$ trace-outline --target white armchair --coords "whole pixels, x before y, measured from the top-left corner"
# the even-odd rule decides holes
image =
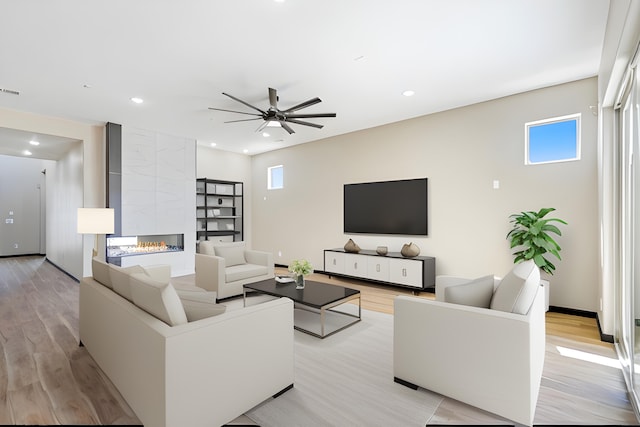
[[[224,243],[208,241],[200,241],[199,246],[199,252],[195,256],[195,285],[206,290],[217,292],[217,300],[219,300],[243,294],[243,285],[275,277],[273,255],[268,252],[247,249],[244,242],[234,242]]]
[[[540,289],[539,270],[532,261],[517,265],[498,285],[494,292],[494,281],[491,275],[472,281],[444,279],[439,290],[436,282],[436,301],[406,296],[395,297],[394,305],[394,381],[415,389],[419,386],[525,425],[532,425],[541,381],[545,352],[545,327],[544,292]],[[460,303],[445,302],[453,299]]]

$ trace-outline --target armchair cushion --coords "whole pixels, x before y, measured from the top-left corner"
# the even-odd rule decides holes
[[[214,302],[207,302],[188,300],[183,299],[182,303],[188,322],[191,322],[218,315],[224,313],[226,310],[226,306],[221,304],[217,304]]]
[[[187,317],[179,297],[172,285],[168,282],[167,284],[153,280],[143,273],[134,273],[129,277],[131,294],[135,305],[157,318],[172,326],[188,323]]]
[[[92,275],[94,279],[108,288],[113,289],[113,286],[110,275],[110,269],[109,264],[96,258],[92,258]]]
[[[227,283],[267,274],[268,270],[267,266],[256,265],[252,264],[244,264],[240,265],[236,265],[225,269],[225,280]]]
[[[121,296],[133,302],[129,277],[132,274],[146,274],[146,270],[142,266],[138,265],[127,267],[120,267],[113,265],[109,265],[110,269],[110,279],[113,286],[113,290]]]
[[[493,295],[490,306],[491,309],[521,314],[527,314],[533,302],[540,285],[540,273],[538,268],[532,260],[518,263],[502,280]]]
[[[215,255],[224,258],[226,267],[230,267],[243,264],[246,264],[245,253],[244,255],[245,250],[244,246],[215,246]]]
[[[494,275],[488,275],[470,281],[466,283],[448,286],[444,290],[444,301],[450,303],[466,305],[485,308],[489,308],[494,290]]]

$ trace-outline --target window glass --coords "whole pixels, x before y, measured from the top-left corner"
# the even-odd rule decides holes
[[[571,161],[580,159],[580,114],[560,117],[532,122],[525,124],[525,164],[535,164],[557,162]]]
[[[282,189],[284,184],[283,169],[282,164],[277,166],[269,167],[268,170],[268,190],[277,189]]]

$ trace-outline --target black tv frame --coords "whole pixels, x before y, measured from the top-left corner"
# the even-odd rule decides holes
[[[410,236],[428,236],[428,178],[422,178],[343,184],[343,229],[345,234],[399,235]]]

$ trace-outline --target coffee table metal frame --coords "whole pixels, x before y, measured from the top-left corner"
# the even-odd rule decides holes
[[[302,301],[280,293],[266,291],[259,289],[252,288],[252,284],[243,285],[243,304],[246,308],[247,298],[247,293],[260,293],[276,297],[286,297],[291,298],[294,302],[295,308],[307,311],[311,313],[319,314],[320,320],[320,334],[314,332],[294,323],[294,329],[295,329],[319,338],[325,338],[334,334],[360,321],[362,314],[360,292],[342,298],[317,307],[309,305]],[[350,317],[354,319],[350,322],[343,325],[327,333],[325,331],[325,326],[327,313],[337,314],[335,315]],[[358,313],[357,315],[338,310],[332,309],[355,299],[358,299]],[[277,286],[296,287],[295,282],[288,284],[282,284]],[[331,285],[319,282],[314,282],[326,286],[340,286],[338,285]]]

